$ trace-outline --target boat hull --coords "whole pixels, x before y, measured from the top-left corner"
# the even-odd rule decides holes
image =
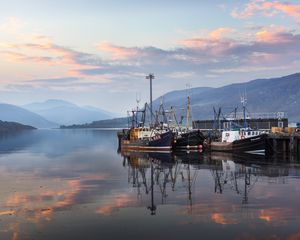
[[[234,152],[258,152],[265,151],[266,145],[266,138],[267,134],[263,134],[261,135],[252,137],[234,141],[232,143],[222,142],[211,142],[210,146],[210,150],[213,151]]]
[[[174,144],[174,148],[175,150],[186,149],[200,149],[202,148],[204,139],[205,139],[202,133],[198,130],[194,131],[192,131],[178,135],[177,134],[176,140]]]
[[[168,132],[163,133],[152,138],[142,139],[131,140],[121,139],[121,149],[124,150],[153,151],[169,151],[172,149],[172,145],[174,137],[172,132],[168,130]]]

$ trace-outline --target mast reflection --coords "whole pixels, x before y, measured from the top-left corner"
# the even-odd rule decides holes
[[[185,192],[186,204],[189,214],[192,214],[193,203],[199,204],[199,199],[195,199],[196,183],[201,181],[196,178],[201,176],[201,170],[208,170],[211,174],[209,179],[205,179],[208,183],[213,182],[213,190],[215,194],[228,194],[233,192],[242,198],[240,202],[242,206],[248,204],[251,200],[250,196],[252,190],[261,177],[268,177],[269,179],[280,178],[282,179],[289,174],[288,168],[275,167],[267,163],[264,156],[244,154],[243,155],[223,154],[204,154],[196,152],[163,153],[125,152],[121,152],[124,159],[123,165],[128,168],[128,181],[133,188],[137,188],[138,197],[144,194],[149,197],[150,202],[147,207],[150,211],[151,216],[157,214],[157,204],[182,204],[182,199],[171,192]]]

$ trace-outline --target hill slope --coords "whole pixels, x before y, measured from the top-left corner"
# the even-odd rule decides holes
[[[14,105],[1,103],[0,106],[0,120],[4,121],[17,122],[25,125],[29,125],[38,128],[53,128],[58,126],[57,124],[49,121],[38,115],[20,107]]]
[[[300,110],[299,106],[300,102],[300,73],[296,73],[288,76],[278,78],[266,79],[259,79],[244,83],[233,84],[218,88],[195,88],[191,89],[191,98],[192,114],[194,119],[208,119],[213,117],[213,106],[223,108],[223,112],[230,112],[237,106],[239,107],[239,111],[241,111],[240,94],[246,91],[248,102],[247,107],[250,113],[282,112],[286,112],[290,121],[300,121]],[[169,97],[172,92],[164,95],[165,108],[167,109],[174,105],[177,109],[186,108],[186,90],[179,91],[173,92],[172,97]],[[154,106],[158,106],[161,100],[157,98],[154,102]],[[174,95],[176,92],[176,98]]]
[[[128,126],[128,119],[124,117],[125,118],[116,118],[112,119],[95,121],[91,123],[81,124],[75,124],[66,126],[64,125],[59,128],[65,129],[69,129],[68,128],[72,129],[79,128],[127,128]]]
[[[240,95],[246,91],[248,101],[247,108],[250,113],[261,113],[286,112],[290,122],[300,122],[300,110],[299,106],[300,102],[300,73],[299,73],[277,78],[263,79],[259,79],[251,81],[245,83],[233,84],[218,88],[209,88],[205,87],[193,88],[190,91],[192,115],[193,120],[202,119],[213,119],[213,107],[222,107],[223,113],[228,113],[238,106],[238,111],[242,111],[240,100]],[[176,108],[179,115],[185,115],[187,99],[187,90],[171,91],[162,96],[164,101],[164,108],[169,110],[172,105]],[[83,128],[90,127],[124,127],[127,123],[127,118],[119,118],[105,121],[97,121],[90,124],[78,125],[69,127]],[[153,102],[153,109],[157,110],[161,101],[161,96]]]
[[[112,118],[112,114],[97,108],[86,106],[88,107],[80,107],[72,103],[61,100],[51,99],[44,102],[34,103],[29,104],[22,106],[26,109],[42,116],[50,121],[56,122],[63,125],[74,124],[80,124],[90,122],[97,120],[107,119]]]
[[[0,134],[10,133],[17,132],[25,130],[34,130],[35,128],[31,126],[25,125],[19,123],[13,122],[1,121],[0,119]]]

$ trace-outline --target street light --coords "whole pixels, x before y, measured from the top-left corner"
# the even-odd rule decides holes
[[[151,120],[151,124],[152,126],[152,121],[153,123],[152,118],[153,113],[152,108],[152,80],[155,78],[153,73],[151,73],[145,77],[147,78],[145,79],[149,79],[150,81],[150,110]]]

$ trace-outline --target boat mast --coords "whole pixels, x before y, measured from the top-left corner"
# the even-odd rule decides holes
[[[187,131],[190,127],[190,96],[188,96],[187,99],[188,99],[187,108],[187,121],[186,125]]]
[[[190,98],[191,86],[190,84],[186,84],[187,98],[187,117],[186,115],[187,119],[186,126],[187,130],[189,130],[190,126],[191,113]]]
[[[139,104],[141,100],[141,97],[139,93],[136,93],[136,104],[137,102],[136,111],[136,127],[140,127],[140,123],[138,117],[138,113],[140,112],[139,108]]]
[[[151,169],[151,206],[148,206],[149,211],[150,209],[151,215],[155,215],[156,213],[156,207],[154,203],[154,180],[153,176],[154,172],[153,165],[153,159],[150,159]]]
[[[152,80],[155,78],[153,73],[151,73],[145,77],[147,78],[145,79],[149,79],[150,81],[150,109],[151,121],[150,123],[152,126],[153,122],[153,118],[152,114],[153,116],[152,103]]]
[[[243,107],[243,111],[244,125],[245,130],[248,126],[247,127],[246,114],[246,108],[247,100],[246,95],[245,93],[242,97],[241,95],[241,102]]]
[[[191,181],[190,166],[190,159],[188,162],[188,194],[189,204],[191,214],[192,212],[192,192],[191,188],[192,186]]]
[[[141,100],[141,94],[137,92],[136,95],[137,111],[139,111],[139,104]]]

